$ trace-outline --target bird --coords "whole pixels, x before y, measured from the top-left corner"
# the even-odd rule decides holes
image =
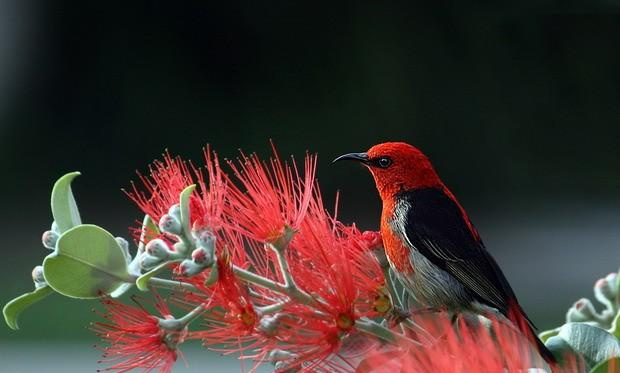
[[[507,318],[518,329],[535,343],[541,356],[549,363],[555,363],[555,357],[536,336],[534,325],[520,305],[514,292],[498,264],[490,254],[464,208],[440,178],[428,158],[417,148],[405,142],[388,142],[374,145],[366,152],[343,154],[332,162],[347,160],[359,162],[368,168],[374,179],[382,204],[380,231],[386,255],[393,271],[404,286],[418,302],[430,309],[449,311],[456,315],[468,311],[478,314],[499,313]]]

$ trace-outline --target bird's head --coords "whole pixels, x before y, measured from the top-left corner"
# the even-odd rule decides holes
[[[413,189],[429,187],[442,187],[443,185],[426,156],[418,149],[413,146],[403,142],[388,142],[373,146],[366,152],[344,154],[333,161],[351,160],[360,162],[368,168],[373,176],[380,195],[383,200],[391,199],[400,192]]]

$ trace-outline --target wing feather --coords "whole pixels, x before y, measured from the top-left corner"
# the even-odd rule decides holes
[[[403,230],[404,237],[410,246],[416,249],[430,261],[450,274],[466,287],[478,301],[496,308],[505,315],[508,311],[509,302],[515,299],[515,295],[498,265],[486,250],[483,243],[470,226],[460,206],[441,189],[428,188],[405,192],[398,196],[401,202],[397,206],[397,217]]]

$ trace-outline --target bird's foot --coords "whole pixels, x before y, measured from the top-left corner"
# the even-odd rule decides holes
[[[435,307],[425,307],[423,308],[419,308],[415,309],[410,313],[413,315],[421,316],[426,315],[440,313],[446,312],[446,309]]]
[[[411,316],[411,313],[406,311],[403,309],[399,307],[395,306],[393,306],[387,315],[386,319],[390,327],[394,327],[398,325]]]

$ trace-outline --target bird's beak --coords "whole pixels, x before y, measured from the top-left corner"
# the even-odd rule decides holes
[[[342,155],[334,159],[332,162],[333,163],[344,160],[352,160],[364,163],[365,164],[368,162],[369,158],[367,153],[363,152],[361,153],[350,153]]]

